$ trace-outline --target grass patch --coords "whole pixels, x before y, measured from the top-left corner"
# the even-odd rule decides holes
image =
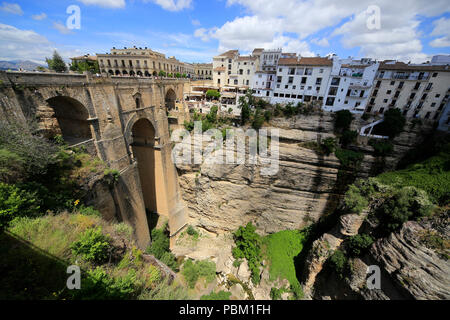
[[[444,204],[450,201],[450,152],[441,152],[440,154],[421,163],[412,165],[403,170],[385,173],[377,177],[380,182],[384,184],[390,185],[396,188],[400,188],[408,186],[413,186],[427,192],[433,202],[437,204]]]
[[[294,258],[299,255],[303,248],[304,243],[306,242],[307,236],[304,232],[296,230],[286,230],[265,237],[263,241],[265,249],[265,254],[270,264],[269,270],[270,278],[273,281],[279,278],[288,280],[292,289],[297,297],[301,296],[301,287],[296,275],[296,270],[294,262]]]

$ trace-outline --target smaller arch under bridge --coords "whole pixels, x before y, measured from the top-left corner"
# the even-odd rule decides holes
[[[65,141],[74,146],[84,145],[89,152],[96,155],[111,167],[121,172],[120,182],[114,188],[115,212],[113,216],[134,226],[139,246],[144,248],[150,243],[149,225],[147,219],[147,213],[157,213],[168,218],[171,235],[174,235],[186,225],[186,216],[179,192],[176,170],[171,158],[171,149],[167,113],[174,105],[176,100],[181,100],[183,96],[183,89],[188,80],[177,79],[169,80],[155,80],[147,78],[95,77],[89,74],[81,75],[41,73],[0,72],[0,118],[25,120],[30,119],[37,119],[41,130],[48,137],[62,135]]]

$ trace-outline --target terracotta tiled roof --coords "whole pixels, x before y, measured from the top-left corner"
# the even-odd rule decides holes
[[[238,54],[239,51],[237,50],[230,50],[224,53],[219,55],[220,56],[234,57],[237,53]]]
[[[237,61],[244,61],[253,60],[253,61],[257,59],[256,57],[248,56],[241,56],[239,57],[238,57]]]
[[[298,65],[300,64],[297,58],[280,58],[278,64],[281,65]]]
[[[390,61],[383,61],[380,65],[379,70],[396,70],[415,71],[413,70],[420,71],[445,71],[450,72],[450,68],[449,66],[441,65],[430,66],[424,65],[410,65],[402,62],[388,63],[386,63]]]
[[[333,62],[331,59],[319,57],[302,57],[300,60],[300,65],[320,66],[332,66]]]

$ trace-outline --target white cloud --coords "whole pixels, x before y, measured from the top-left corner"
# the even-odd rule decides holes
[[[320,39],[316,38],[312,38],[314,39],[311,39],[311,42],[322,47],[329,47],[330,45],[328,39],[324,38]]]
[[[170,11],[180,11],[191,7],[192,0],[144,0],[144,2],[151,2],[156,4],[160,6],[164,9]]]
[[[54,22],[53,24],[53,28],[57,30],[62,34],[68,35],[69,34],[73,34],[74,32],[70,29],[67,28],[67,26],[59,22]]]
[[[0,23],[0,60],[28,60],[45,65],[45,57],[51,57],[51,56],[56,48],[48,39],[32,30],[25,30],[19,29],[13,26]],[[66,60],[70,57],[80,55],[82,51],[80,48],[74,50],[62,47],[57,50]]]
[[[268,37],[274,42],[278,43],[280,36],[288,36],[301,41],[310,36],[314,37],[312,43],[325,46],[330,38],[319,39],[313,35],[326,28],[335,28],[344,22],[331,36],[339,36],[344,46],[348,48],[360,48],[361,55],[372,56],[378,58],[391,58],[416,61],[426,58],[420,39],[421,35],[418,29],[419,21],[417,16],[428,17],[433,17],[449,11],[448,0],[405,0],[401,1],[383,0],[336,0],[227,0],[227,5],[240,5],[245,8],[246,17],[240,17],[226,23],[218,29],[219,46],[224,48],[233,45],[237,48],[246,47],[247,35],[252,33],[259,38],[258,42],[269,42]],[[370,30],[367,26],[367,21],[370,16],[366,12],[368,8],[375,4],[381,9],[381,30]],[[436,39],[437,44],[442,45],[446,43],[445,39]],[[244,34],[243,40],[238,42],[239,34]]]
[[[0,10],[9,13],[19,15],[23,15],[23,12],[20,6],[20,5],[13,3],[2,2],[2,7],[1,5]]]
[[[38,15],[32,15],[32,19],[40,21],[41,20],[43,20],[47,18],[47,15],[44,13],[42,13]]]
[[[201,24],[199,20],[195,19],[194,19],[191,21],[192,25],[196,26],[200,26]]]
[[[434,29],[431,34],[431,36],[443,36],[437,38],[430,42],[430,46],[435,47],[450,47],[450,19],[442,18],[433,22],[434,28]]]
[[[126,0],[79,0],[77,1],[81,2],[86,5],[95,5],[107,8],[124,8],[126,4],[125,1]]]

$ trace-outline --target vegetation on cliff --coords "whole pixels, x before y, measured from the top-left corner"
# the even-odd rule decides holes
[[[115,184],[120,177],[117,171],[109,169],[103,162],[80,149],[68,149],[63,140],[59,137],[52,142],[39,136],[32,126],[0,121],[0,271],[3,275],[0,281],[0,299],[154,299],[187,298],[187,294],[181,286],[169,284],[167,275],[163,274],[158,266],[153,265],[153,260],[146,256],[137,248],[133,238],[133,228],[123,223],[109,223],[102,219],[98,211],[83,204],[83,198],[89,191],[87,184],[88,180],[103,181],[108,185]],[[67,277],[67,266],[78,265],[81,269],[81,290],[69,290],[66,285]],[[162,241],[164,250],[167,242]]]

